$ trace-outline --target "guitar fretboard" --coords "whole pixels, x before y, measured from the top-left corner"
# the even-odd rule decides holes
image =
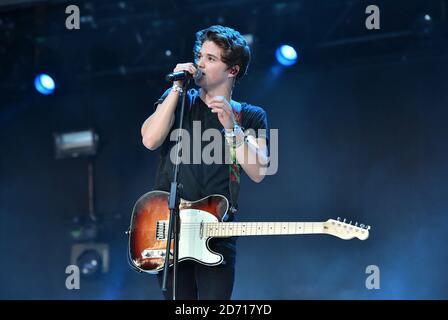
[[[220,237],[243,236],[268,235],[316,234],[324,233],[323,230],[323,222],[213,222],[211,223],[204,223],[202,232],[204,237]]]

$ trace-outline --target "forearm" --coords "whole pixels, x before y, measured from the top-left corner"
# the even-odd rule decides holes
[[[174,118],[174,114],[177,104],[179,98],[179,94],[175,91],[171,91],[166,97],[164,101],[159,105],[154,113],[150,117],[146,119],[141,128],[141,132],[143,143],[147,148],[153,150],[159,147],[163,142],[167,136],[172,125]]]
[[[267,156],[265,150],[263,150],[255,143],[244,143],[236,149],[236,158],[238,162],[249,177],[254,181],[258,183],[262,181],[265,175],[265,170],[262,168],[266,168],[268,161]]]
[[[251,179],[256,182],[262,182],[266,172],[265,169],[268,164],[267,148],[265,139],[258,139],[258,142],[252,135],[248,135],[245,139],[245,133],[238,126],[237,129],[233,131],[227,131],[226,140],[230,148],[234,147],[236,160]],[[231,136],[233,132],[234,136]]]

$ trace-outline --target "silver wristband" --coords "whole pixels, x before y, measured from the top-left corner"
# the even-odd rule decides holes
[[[172,91],[180,93],[183,93],[183,91],[182,87],[176,84],[173,84]]]

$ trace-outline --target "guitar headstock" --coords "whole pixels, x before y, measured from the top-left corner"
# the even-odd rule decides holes
[[[372,228],[363,224],[358,225],[357,221],[354,226],[350,220],[350,223],[346,223],[346,219],[343,219],[343,222],[338,216],[337,220],[331,219],[323,223],[324,225],[324,233],[326,233],[340,238],[346,240],[357,238],[360,240],[366,240],[369,236],[369,230]]]

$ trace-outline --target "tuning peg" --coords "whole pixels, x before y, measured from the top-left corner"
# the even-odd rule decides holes
[[[364,224],[360,224],[360,227],[363,228],[366,226]]]
[[[352,224],[352,220],[348,223],[351,225]]]
[[[356,228],[358,226],[358,222],[356,222],[355,225]]]
[[[340,222],[341,220],[341,218],[339,217],[337,217],[337,221]]]
[[[344,217],[343,223],[347,222],[346,221],[346,219]]]
[[[372,229],[371,228],[371,226],[369,225],[365,228],[368,230]]]

